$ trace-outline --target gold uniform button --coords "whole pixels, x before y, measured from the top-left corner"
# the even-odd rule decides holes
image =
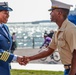
[[[10,43],[9,41],[8,43]]]

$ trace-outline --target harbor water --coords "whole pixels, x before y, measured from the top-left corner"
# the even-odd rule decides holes
[[[49,21],[45,22],[47,21],[37,21],[35,22],[17,22],[7,23],[8,26],[11,34],[14,32],[16,33],[17,39],[17,47],[22,47],[26,48],[27,46],[27,48],[36,47],[34,48],[40,47],[44,40],[43,35],[46,30],[48,34],[51,30],[55,30],[54,31],[57,29],[57,25],[56,24]]]

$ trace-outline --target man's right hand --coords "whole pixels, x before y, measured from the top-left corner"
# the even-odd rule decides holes
[[[17,62],[21,65],[25,65],[26,64],[22,61],[24,60],[22,56],[18,56],[17,58]]]
[[[21,65],[25,65],[30,61],[28,57],[24,56],[18,56],[17,58],[17,62]]]

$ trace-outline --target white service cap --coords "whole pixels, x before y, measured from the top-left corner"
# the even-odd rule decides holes
[[[52,4],[51,9],[48,10],[51,11],[53,9],[57,8],[70,9],[70,7],[73,7],[73,5],[68,4],[61,2],[55,0],[51,0]]]

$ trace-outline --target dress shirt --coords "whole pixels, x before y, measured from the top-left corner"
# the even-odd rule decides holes
[[[4,24],[0,25],[0,26],[5,34],[6,34],[7,37],[8,35],[8,34],[5,29],[3,25]]]
[[[13,59],[11,60],[13,61],[17,61],[17,55],[14,55]]]

